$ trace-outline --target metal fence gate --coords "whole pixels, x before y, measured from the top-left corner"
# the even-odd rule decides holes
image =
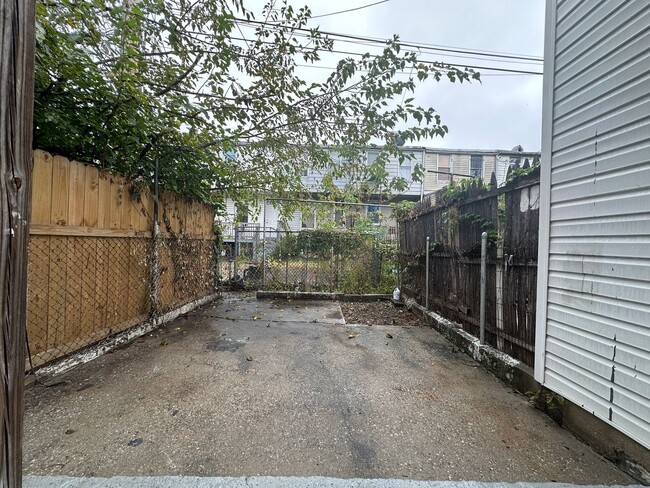
[[[375,232],[362,232],[355,230],[322,230],[304,229],[300,231],[291,231],[260,227],[256,224],[238,224],[233,229],[234,239],[230,242],[225,242],[220,261],[220,275],[223,284],[232,288],[298,291],[312,291],[358,293],[388,293],[396,286],[396,238],[380,228]]]

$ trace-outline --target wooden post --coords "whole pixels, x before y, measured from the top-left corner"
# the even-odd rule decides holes
[[[22,486],[22,447],[25,361],[27,253],[31,196],[33,91],[34,75],[34,42],[35,8],[34,0],[0,0],[0,226],[0,317],[2,330],[0,336],[0,486],[13,488]]]

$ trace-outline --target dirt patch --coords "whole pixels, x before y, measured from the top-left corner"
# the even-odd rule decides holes
[[[391,302],[385,301],[379,301],[375,302],[341,302],[340,304],[346,323],[354,324],[377,325],[414,326],[423,326],[424,324],[420,319],[403,307],[395,307]]]

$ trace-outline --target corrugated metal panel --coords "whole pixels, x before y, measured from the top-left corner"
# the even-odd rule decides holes
[[[543,214],[547,220],[540,228],[540,283],[542,344],[538,344],[536,374],[550,388],[595,414],[644,445],[650,448],[650,2],[575,0],[562,2],[551,1],[546,52],[547,56],[545,96],[545,149],[542,160],[550,162],[542,177]]]

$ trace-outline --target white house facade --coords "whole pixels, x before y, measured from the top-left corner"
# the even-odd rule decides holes
[[[456,181],[471,177],[480,177],[489,182],[494,171],[499,185],[505,182],[508,168],[517,162],[522,163],[525,159],[534,160],[540,153],[527,153],[519,146],[513,150],[480,150],[446,149],[419,147],[402,147],[402,151],[411,156],[400,165],[397,158],[391,157],[385,167],[389,179],[402,176],[409,184],[404,191],[391,194],[390,201],[408,200],[417,201],[427,194],[447,186],[452,179]],[[261,199],[249,209],[237,209],[234,201],[226,199],[226,215],[222,217],[226,240],[232,240],[234,236],[234,222],[240,222],[253,231],[265,227],[272,230],[284,228],[295,232],[303,228],[315,228],[319,226],[318,218],[296,211],[291,218],[281,221],[279,209],[281,202]],[[390,228],[391,209],[376,202],[370,201],[354,209],[356,214],[364,216],[369,214],[378,215]],[[302,176],[302,183],[316,198],[321,189],[323,174],[320,170],[305,169]],[[425,168],[423,181],[413,181],[412,174],[417,164]],[[379,149],[368,148],[366,152],[367,162],[372,163],[379,153]],[[339,187],[345,186],[347,182],[343,179],[333,181]],[[332,158],[335,162],[339,156],[332,151]],[[334,212],[327,219],[334,218]]]
[[[650,449],[650,29],[650,1],[637,1],[547,0],[539,252],[535,376],[542,384],[601,419],[644,446]]]

